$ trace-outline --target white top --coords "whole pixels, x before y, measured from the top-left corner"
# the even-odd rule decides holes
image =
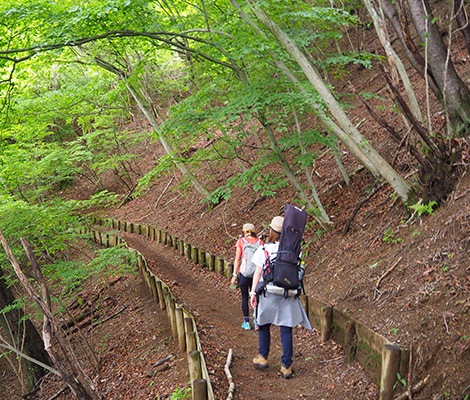
[[[259,301],[257,309],[257,324],[260,326],[267,324],[273,324],[279,326],[284,326],[293,327],[300,324],[311,331],[311,326],[306,313],[298,297],[290,297],[284,298],[284,296],[265,292],[267,293],[259,295]],[[274,243],[268,243],[257,249],[253,256],[252,261],[258,266],[263,267],[266,259],[265,249],[268,253],[268,256],[272,259],[276,256],[279,246],[279,242]],[[263,279],[261,275],[260,281]]]

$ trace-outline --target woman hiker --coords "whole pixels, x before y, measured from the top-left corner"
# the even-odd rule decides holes
[[[243,225],[243,237],[239,238],[236,243],[236,251],[233,274],[231,281],[231,285],[235,285],[238,277],[238,284],[240,288],[242,297],[242,312],[244,317],[244,321],[242,324],[242,328],[249,331],[251,328],[249,317],[249,291],[252,285],[252,278],[257,265],[251,263],[251,259],[255,251],[263,242],[255,235],[255,228],[253,224],[248,223]]]
[[[270,328],[272,324],[280,327],[281,339],[283,349],[283,353],[281,359],[281,373],[284,378],[288,379],[292,377],[293,337],[292,328],[300,324],[311,331],[311,326],[306,313],[302,306],[298,296],[293,295],[286,298],[283,294],[285,289],[267,291],[257,298],[256,291],[258,284],[262,278],[262,271],[267,258],[274,259],[278,250],[284,217],[277,216],[272,219],[268,236],[267,243],[259,248],[255,253],[252,259],[257,266],[253,279],[252,288],[250,292],[251,302],[252,307],[257,309],[257,317],[256,321],[258,326],[259,342],[259,353],[253,360],[253,364],[260,368],[268,368],[268,357],[270,349]],[[279,292],[279,294],[272,293]]]

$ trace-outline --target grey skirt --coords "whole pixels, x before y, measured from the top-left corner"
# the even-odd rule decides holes
[[[285,298],[281,295],[264,292],[266,293],[259,296],[259,301],[257,309],[257,323],[259,326],[267,324],[273,324],[277,326],[281,326],[294,327],[300,324],[310,331],[312,329],[306,313],[300,301],[297,297],[291,297]]]

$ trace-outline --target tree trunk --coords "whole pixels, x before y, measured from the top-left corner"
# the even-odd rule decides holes
[[[381,8],[396,34],[404,52],[408,60],[412,66],[423,78],[425,77],[424,60],[416,47],[411,37],[408,26],[408,19],[400,14],[397,9],[387,0],[381,0],[380,3]],[[432,76],[429,76],[429,86],[437,99],[441,98],[439,90]]]
[[[38,360],[47,365],[52,365],[50,358],[45,350],[43,341],[40,335],[30,319],[24,319],[24,314],[23,309],[19,308],[0,315],[0,324],[8,337],[9,341],[13,347],[18,348],[18,343],[22,343],[22,348],[18,349],[33,359]],[[28,360],[22,358],[27,385],[28,389],[31,391],[37,381],[49,371]],[[15,297],[5,283],[3,271],[0,266],[0,310],[14,303]]]
[[[266,120],[264,116],[260,116],[260,121],[263,126],[267,132],[271,147],[273,151],[276,155],[288,179],[299,196],[301,200],[306,204],[309,209],[318,209],[308,197],[300,184],[296,178],[294,173],[291,168],[287,160],[279,146],[276,139],[273,131],[270,125]],[[322,215],[314,215],[314,218],[322,227],[327,228],[333,225],[326,214]],[[320,203],[319,207],[323,208]]]
[[[389,63],[392,77],[396,80],[395,84],[398,86],[398,74],[402,81],[410,103],[410,107],[416,119],[422,122],[423,120],[419,105],[404,65],[392,47],[382,13],[379,14],[372,4],[370,0],[364,0],[364,3],[369,13],[373,20],[376,32],[387,56]]]
[[[469,18],[465,8],[464,0],[453,0],[454,8],[454,16],[462,33],[464,37],[467,48],[467,52],[468,52],[470,56],[470,29]]]
[[[470,126],[470,91],[466,85],[459,77],[451,60],[445,44],[437,25],[434,21],[434,17],[428,2],[428,0],[409,0],[408,3],[413,22],[421,42],[425,44],[425,50],[427,53],[427,60],[433,76],[442,96],[442,102],[444,109],[449,117],[451,133],[453,137],[462,137],[468,134],[468,130]]]
[[[154,130],[157,131],[160,125],[155,109],[146,105],[142,95],[127,81],[127,74],[115,67],[111,64],[95,56],[95,63],[102,68],[114,74],[125,81],[126,87],[136,102],[138,107],[145,117],[149,122]],[[204,188],[202,184],[198,180],[185,165],[173,158],[173,162],[180,171],[184,177],[188,178],[193,186],[204,199],[209,198],[210,194],[208,190]],[[159,136],[159,140],[167,154],[171,156],[174,152],[171,144],[164,137]]]
[[[345,145],[362,164],[377,177],[380,174],[394,189],[405,203],[408,201],[411,188],[407,183],[372,147],[354,126],[321,78],[315,69],[310,63],[307,58],[298,47],[279,26],[256,5],[252,5],[252,10],[260,21],[276,38],[296,61],[303,71],[309,81],[325,102],[333,116],[341,127],[341,129],[332,121],[326,116],[321,117],[324,122],[329,122],[329,126],[332,130]],[[246,0],[251,6],[252,0]]]

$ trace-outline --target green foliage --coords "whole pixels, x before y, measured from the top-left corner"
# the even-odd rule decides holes
[[[384,235],[382,240],[387,243],[390,244],[394,244],[402,242],[404,240],[401,238],[397,238],[395,237],[395,233],[392,228],[387,228],[389,229],[385,230]]]
[[[426,214],[432,215],[434,211],[435,206],[437,206],[437,202],[436,201],[432,201],[427,204],[425,204],[417,203],[409,206],[409,207],[417,212],[419,216],[423,216],[421,215]]]
[[[6,237],[12,240],[11,247],[19,246],[19,238],[23,237],[29,241],[34,247],[38,251],[53,255],[55,252],[63,250],[66,246],[66,242],[73,242],[76,234],[74,227],[79,224],[80,218],[73,213],[75,206],[73,202],[55,202],[51,201],[43,204],[31,204],[21,200],[16,201],[4,195],[0,197],[0,215],[1,227]]]
[[[61,288],[62,292],[59,299],[60,304],[70,297],[76,297],[80,291],[83,283],[92,278],[106,283],[109,277],[135,273],[135,266],[137,259],[135,252],[130,252],[127,248],[121,247],[110,247],[96,251],[95,257],[89,262],[75,261],[57,259],[52,263],[44,266],[44,271],[54,284]]]
[[[190,399],[191,397],[191,390],[190,388],[180,389],[182,388],[177,388],[172,394],[170,398],[170,400],[177,400]]]
[[[401,376],[399,372],[397,372],[397,380],[394,385],[393,387],[394,391],[399,383],[400,384],[404,387],[408,386],[406,380],[402,377]]]

